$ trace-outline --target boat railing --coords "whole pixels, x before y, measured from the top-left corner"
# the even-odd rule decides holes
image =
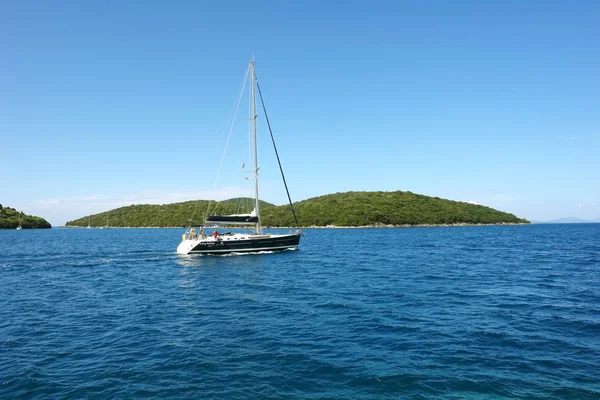
[[[204,226],[191,226],[187,228],[185,232],[182,236],[182,240],[193,240],[206,237],[204,233]]]

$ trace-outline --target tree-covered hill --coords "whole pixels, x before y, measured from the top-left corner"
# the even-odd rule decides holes
[[[526,220],[488,207],[416,194],[409,192],[396,191],[394,192],[351,192],[330,194],[297,202],[294,206],[301,226],[363,226],[408,225],[485,224],[518,223],[530,223]],[[193,223],[202,223],[209,206],[213,209],[217,202],[202,200],[162,205],[133,205],[90,216],[91,226],[98,227],[106,225],[108,216],[108,225],[118,227],[184,227],[189,225],[188,219],[194,214]],[[295,226],[293,218],[288,205],[277,206],[261,201],[261,213],[263,226]],[[249,198],[238,198],[220,202],[215,214],[223,215],[237,213],[246,213],[252,210],[254,200]],[[67,222],[67,226],[76,226],[83,227],[88,225],[88,216],[76,220]]]
[[[19,214],[20,216],[20,222],[23,229],[44,229],[51,228],[51,224],[41,217],[27,215],[10,207],[3,207],[0,203],[0,229],[16,229],[19,224]]]
[[[89,216],[90,227],[102,227],[107,225],[111,227],[187,227],[189,224],[188,220],[193,217],[193,224],[201,224],[208,210],[212,214],[218,214],[222,215],[251,212],[254,206],[254,199],[248,198],[235,198],[219,202],[203,200],[191,201],[161,205],[132,205]],[[88,216],[75,220],[67,222],[65,226],[78,227],[88,227]],[[261,211],[275,205],[260,200]]]
[[[416,194],[409,192],[396,191],[394,192],[348,192],[331,194],[301,201],[294,205],[300,226],[367,226],[390,225],[421,225],[472,224],[529,223],[527,220],[484,206]],[[264,226],[294,226],[293,217],[287,206],[280,206],[265,211],[262,215]]]

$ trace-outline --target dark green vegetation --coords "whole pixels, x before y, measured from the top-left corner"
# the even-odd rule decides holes
[[[24,214],[11,207],[3,207],[0,203],[0,229],[16,229],[19,224],[19,214],[20,216],[20,222],[23,229],[30,229],[51,228],[51,225],[44,218]]]
[[[221,215],[250,212],[254,205],[254,199],[246,198],[237,198],[219,202],[203,200],[191,201],[162,205],[133,205],[119,208],[90,216],[90,227],[101,227],[106,226],[108,216],[108,226],[113,227],[187,227],[189,224],[188,220],[193,217],[193,224],[201,224],[204,220],[208,210],[210,214]],[[67,222],[66,226],[86,227],[88,223],[88,216],[79,219]],[[261,210],[275,206],[262,200],[260,204]]]
[[[400,191],[393,192],[350,192],[330,194],[298,202],[294,206],[301,226],[367,226],[390,225],[426,225],[467,224],[530,223],[526,220],[488,207]],[[286,207],[280,206],[268,210],[263,215],[263,224],[275,226],[294,226],[293,217]]]
[[[409,192],[395,191],[397,192],[355,192],[337,193],[309,199],[295,203],[295,209],[301,226],[361,226],[408,225],[482,224],[529,223],[527,220],[484,206],[420,195]],[[104,226],[108,215],[109,225],[119,227],[184,227],[189,225],[188,219],[194,214],[193,224],[201,224],[210,204],[212,209],[216,203],[212,201],[199,200],[163,205],[134,205],[91,216],[91,226]],[[261,201],[262,222],[264,226],[294,226],[293,217],[287,205],[277,206]],[[239,198],[220,202],[216,214],[224,215],[228,214],[250,212],[253,207],[253,199]],[[88,216],[76,220],[67,222],[67,226],[88,226]]]

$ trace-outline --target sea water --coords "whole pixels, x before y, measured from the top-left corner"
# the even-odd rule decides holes
[[[428,398],[455,399],[600,399],[600,224],[387,229],[308,229],[298,251],[240,256],[182,256],[175,253],[183,229],[69,229],[0,231],[0,399],[91,398],[339,399]]]

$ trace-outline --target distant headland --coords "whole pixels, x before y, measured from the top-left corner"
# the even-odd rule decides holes
[[[19,225],[24,229],[46,229],[51,228],[51,224],[41,217],[27,215],[22,212],[10,207],[5,207],[0,204],[0,229],[16,229]]]
[[[406,191],[378,192],[349,192],[330,194],[297,202],[294,206],[301,227],[393,227],[479,225],[502,224],[530,224],[527,220],[485,206],[427,196]],[[207,211],[214,208],[217,202],[210,200],[196,200],[162,205],[133,205],[119,208],[102,213],[83,217],[66,223],[67,227],[97,227],[109,226],[114,227],[189,227],[189,219],[193,218],[193,223],[201,224]],[[262,225],[266,227],[289,227],[295,225],[288,205],[278,206],[261,200]],[[254,200],[249,198],[236,198],[218,202],[219,214],[246,213],[252,211]]]
[[[567,217],[565,218],[560,218],[551,220],[541,221],[531,221],[532,223],[537,224],[572,224],[593,223],[600,223],[600,218],[598,218],[594,220],[585,220],[574,217]]]

